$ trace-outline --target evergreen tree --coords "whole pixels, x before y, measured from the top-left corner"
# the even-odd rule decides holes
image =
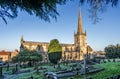
[[[62,56],[62,47],[60,45],[58,40],[57,39],[53,39],[52,41],[51,39],[48,49],[48,54],[50,62],[54,64],[58,64],[58,63]]]
[[[24,11],[31,15],[34,15],[40,18],[41,19],[46,20],[44,21],[49,21],[50,23],[50,18],[52,18],[56,19],[59,14],[57,11],[57,5],[62,5],[67,3],[65,2],[72,1],[76,1],[74,0],[0,0],[0,18],[4,20],[5,23],[7,23],[6,19],[5,19],[6,17],[11,18],[12,18],[12,19],[17,17],[18,16],[18,12],[20,11]],[[97,15],[98,11],[102,11],[110,5],[113,7],[115,6],[116,7],[118,3],[118,0],[78,0],[80,4],[87,3],[90,7],[89,13],[90,11],[92,14],[91,16],[96,22],[98,18]]]

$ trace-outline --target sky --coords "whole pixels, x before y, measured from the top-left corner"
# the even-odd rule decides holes
[[[77,31],[78,21],[78,9],[79,9],[77,0],[73,1],[75,2],[69,2],[65,5],[58,6],[57,9],[60,15],[60,16],[57,17],[57,21],[53,19],[52,18],[50,23],[40,19],[37,17],[29,15],[25,12],[19,12],[18,17],[14,19],[7,19],[8,24],[5,24],[1,19],[0,22],[0,51],[2,50],[13,51],[16,49],[18,49],[19,51],[20,45],[20,41],[22,34],[23,36],[25,41],[29,41],[44,42],[50,42],[50,40],[54,39],[58,39],[60,43],[68,43],[73,44],[74,42],[74,31]],[[91,46],[92,47],[94,51],[104,50],[105,47],[111,44],[117,45],[115,44],[119,43],[120,45],[120,8],[119,4],[117,8],[113,7],[115,8],[108,7],[105,13],[100,13],[99,17],[103,19],[96,24],[93,24],[90,18],[89,17],[90,13],[88,11],[88,6],[84,5],[81,8],[82,18],[83,30],[86,30],[87,32],[87,44]]]

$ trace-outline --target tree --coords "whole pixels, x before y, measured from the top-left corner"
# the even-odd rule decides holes
[[[48,55],[50,62],[54,64],[58,64],[59,67],[58,61],[61,59],[62,55],[62,47],[60,45],[58,40],[57,39],[53,39],[52,41],[51,39],[48,49]]]
[[[34,51],[25,50],[21,52],[17,55],[18,56],[13,57],[12,61],[17,62],[21,62],[26,63],[24,62],[29,62],[30,66],[31,66],[32,63],[35,64],[35,62],[39,62],[42,61],[42,55],[37,53],[38,52]]]
[[[98,22],[100,20],[102,19],[98,17],[98,13],[101,12],[102,14],[105,10],[106,12],[106,8],[107,10],[108,6],[117,7],[119,1],[117,0],[79,0],[81,5],[84,5],[82,4],[86,3],[90,6],[88,10],[90,14],[90,18],[91,18],[94,24]]]
[[[104,50],[106,53],[106,57],[111,58],[118,58],[119,57],[120,59],[120,45],[118,43],[115,47],[115,45],[108,45],[107,48],[106,46]]]
[[[34,64],[37,62],[41,62],[42,60],[42,55],[37,53],[38,52],[31,52],[30,56],[29,57],[29,61],[30,61]]]
[[[73,0],[0,0],[0,18],[4,20],[5,23],[7,23],[6,19],[5,19],[6,17],[11,18],[12,18],[12,19],[17,17],[18,16],[18,12],[20,11],[24,11],[31,15],[34,15],[40,18],[41,19],[46,20],[44,21],[49,21],[50,23],[50,18],[52,18],[56,19],[59,14],[57,11],[57,5],[62,5],[67,3],[65,2],[71,1],[75,1]],[[97,21],[97,19],[99,19],[97,16],[98,11],[103,11],[104,8],[106,8],[106,6],[111,5],[112,7],[117,6],[118,2],[118,0],[78,0],[80,4],[84,4],[85,3],[89,4],[90,8],[89,12],[93,14],[90,16],[94,19],[93,20]]]
[[[65,4],[66,0],[0,0],[0,15],[1,19],[3,19],[6,24],[7,22],[5,18],[6,17],[12,18],[16,18],[18,14],[19,11],[24,11],[31,15],[34,15],[46,21],[50,21],[50,17],[54,18],[55,20],[58,14],[59,16],[59,14],[56,9],[56,6],[59,5]]]

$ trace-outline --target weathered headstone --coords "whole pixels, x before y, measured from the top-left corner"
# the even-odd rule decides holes
[[[15,70],[17,73],[18,69],[18,64],[16,64],[16,70]]]
[[[2,75],[2,66],[0,66],[0,78]]]
[[[9,71],[9,62],[7,65],[7,71]]]

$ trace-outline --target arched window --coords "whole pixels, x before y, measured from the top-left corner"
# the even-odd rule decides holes
[[[38,53],[39,52],[43,52],[44,51],[42,45],[38,45],[37,48]]]
[[[79,52],[80,50],[80,48],[78,47],[76,47],[76,51]]]
[[[68,51],[70,50],[66,47],[66,49],[64,50]]]
[[[72,48],[71,46],[71,50],[72,52]]]

